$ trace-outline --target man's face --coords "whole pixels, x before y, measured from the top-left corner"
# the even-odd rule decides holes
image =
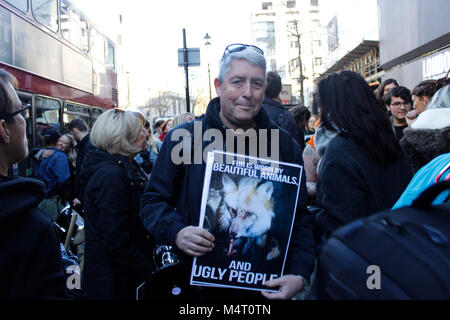
[[[81,141],[80,136],[80,131],[76,128],[71,129],[73,130],[69,130],[70,134],[72,134],[77,142],[80,142]]]
[[[254,66],[246,60],[240,59],[234,59],[231,64],[229,72],[225,76],[222,84],[217,78],[214,82],[217,94],[220,98],[221,109],[220,112],[220,118],[228,128],[235,129],[240,128],[245,130],[254,127],[254,120],[261,108],[266,86],[265,76],[263,68]]]
[[[21,161],[27,157],[29,152],[28,147],[28,142],[26,134],[26,124],[25,120],[21,114],[17,114],[7,125],[9,129],[10,133],[10,145],[9,143],[10,150],[10,154],[14,162],[18,162]],[[13,93],[13,102],[14,108],[10,111],[12,112],[16,111],[21,108],[21,102],[16,93],[12,85],[8,84],[10,89]]]
[[[410,103],[399,97],[394,97],[393,95],[391,102],[391,103],[388,107],[388,108],[391,112],[394,119],[394,124],[405,124],[406,122],[406,113],[410,111],[412,107]]]

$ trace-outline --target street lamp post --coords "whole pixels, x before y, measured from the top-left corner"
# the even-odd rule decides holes
[[[208,59],[208,76],[209,90],[210,100],[212,100],[211,86],[210,71],[210,67],[209,56]],[[207,32],[205,36],[203,39],[206,40],[205,45],[208,48],[211,44],[209,40],[211,39],[211,38]]]

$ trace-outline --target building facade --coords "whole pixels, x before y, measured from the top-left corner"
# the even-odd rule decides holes
[[[314,80],[324,71],[323,64],[324,50],[322,29],[320,25],[320,11],[319,0],[254,0],[254,8],[252,14],[252,38],[254,44],[258,46],[264,51],[268,65],[268,71],[275,71],[280,74],[284,86],[283,95],[283,103],[288,104],[303,104],[311,108],[314,88]]]
[[[377,0],[341,0],[337,1],[333,0],[322,0],[321,22],[324,27],[324,32],[327,52],[325,56],[324,63],[325,70],[321,77],[324,77],[332,73],[344,70],[350,70],[360,74],[370,83],[378,83],[384,73],[380,64],[377,4]]]
[[[383,79],[394,78],[402,85],[412,89],[422,80],[443,78],[450,71],[450,27],[449,23],[450,1],[446,0],[399,0],[395,1],[383,0],[378,0],[378,7],[380,23],[380,52],[381,64],[385,72]]]

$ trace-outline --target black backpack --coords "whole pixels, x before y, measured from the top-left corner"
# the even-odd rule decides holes
[[[317,286],[317,299],[376,299],[387,300],[398,299],[402,300],[417,299],[450,299],[450,205],[449,201],[441,205],[431,205],[432,201],[443,191],[450,189],[450,181],[443,181],[432,186],[423,192],[410,207],[404,207],[394,211],[385,211],[349,224],[335,231],[323,246],[319,256],[316,276]]]

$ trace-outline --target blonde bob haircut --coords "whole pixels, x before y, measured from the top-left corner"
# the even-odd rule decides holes
[[[97,119],[91,131],[90,138],[94,146],[99,149],[114,155],[115,154],[122,155],[128,157],[133,157],[137,154],[142,151],[138,148],[132,145],[139,137],[145,125],[145,116],[139,112],[119,109],[113,109],[105,112]]]

